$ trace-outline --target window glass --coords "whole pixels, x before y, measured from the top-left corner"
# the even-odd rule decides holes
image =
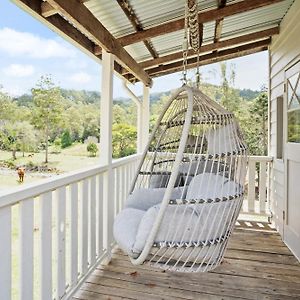
[[[299,80],[300,76],[299,72],[288,78],[287,83],[287,87],[288,119],[288,135],[287,133],[288,142],[291,142],[300,143],[300,84]]]

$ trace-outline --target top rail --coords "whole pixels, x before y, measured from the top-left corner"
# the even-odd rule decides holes
[[[13,205],[24,199],[33,198],[45,193],[56,189],[85,179],[95,175],[103,173],[107,171],[109,167],[108,165],[103,165],[105,166],[99,164],[95,166],[86,168],[79,170],[56,176],[52,178],[24,186],[16,188],[13,190],[7,190],[1,193],[0,194],[0,208],[2,208],[9,205]],[[129,163],[137,159],[142,155],[138,154],[135,154],[130,156],[114,160],[112,163],[111,168],[116,168]]]

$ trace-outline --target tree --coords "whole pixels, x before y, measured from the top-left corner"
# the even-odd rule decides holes
[[[90,142],[87,146],[87,151],[89,152],[91,156],[95,157],[97,152],[98,152],[98,148],[96,144],[92,142]]]
[[[72,140],[69,130],[65,130],[62,135],[61,138],[61,148],[65,148],[71,146],[72,144]]]
[[[36,88],[32,89],[33,99],[33,123],[35,127],[39,129],[43,132],[45,144],[45,163],[48,163],[48,155],[49,137],[59,126],[62,120],[63,105],[63,98],[59,88],[55,86],[50,76],[42,76],[37,84]]]
[[[112,133],[113,157],[116,158],[127,156],[135,153],[136,151],[136,144],[137,132],[135,127],[131,125],[125,124],[114,124],[112,128]]]
[[[24,158],[24,151],[31,151],[35,149],[37,145],[37,136],[33,126],[29,122],[23,121],[21,122],[10,122],[4,125],[1,129],[0,135],[1,143],[1,147],[6,150],[12,151],[12,157],[15,161],[16,157],[16,152],[20,149],[23,153]]]
[[[268,128],[267,124],[268,118],[268,97],[265,86],[263,87],[261,92],[259,96],[254,100],[251,108],[250,111],[252,115],[252,120],[255,122],[256,126],[256,133],[255,131],[254,136],[256,139],[257,147],[258,152],[254,154],[259,155],[267,155],[268,139]]]

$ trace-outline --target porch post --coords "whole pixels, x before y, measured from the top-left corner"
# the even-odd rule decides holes
[[[100,164],[107,166],[107,171],[103,176],[103,210],[104,208],[103,227],[104,248],[110,257],[111,247],[113,240],[113,232],[112,228],[114,215],[114,184],[112,166],[112,117],[113,95],[113,81],[114,59],[114,55],[103,50],[102,53],[102,85],[101,102],[100,147]]]
[[[137,152],[141,154],[144,150],[144,149],[147,144],[149,136],[149,121],[150,111],[149,113],[150,107],[149,92],[149,88],[144,85],[143,86],[143,100],[141,104],[138,108],[138,147]]]

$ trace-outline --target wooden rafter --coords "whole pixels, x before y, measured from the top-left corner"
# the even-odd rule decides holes
[[[279,26],[277,26],[272,28],[249,34],[243,35],[238,37],[225,40],[201,46],[199,50],[200,53],[204,53],[222,49],[256,41],[278,34],[279,34]],[[146,69],[163,64],[170,63],[170,62],[182,59],[182,51],[180,51],[175,53],[163,56],[156,59],[148,60],[140,63],[141,66]],[[188,53],[189,57],[195,56],[195,52],[191,49]]]
[[[221,37],[223,24],[224,20],[224,18],[220,18],[215,21],[215,26],[214,39],[214,43],[218,42],[219,41]],[[220,9],[225,7],[226,5],[227,0],[217,0],[218,4],[218,8]]]
[[[245,12],[262,7],[283,1],[283,0],[245,0],[229,5],[228,5],[223,8],[218,8],[198,13],[198,18],[200,23],[204,23],[227,17],[236,14]],[[127,35],[118,39],[123,46],[135,43],[157,36],[169,33],[180,30],[184,29],[184,18],[182,18],[177,20],[165,23],[142,31]]]
[[[48,0],[48,2],[79,30],[86,35],[97,44],[103,48],[108,52],[114,54],[119,63],[123,65],[127,68],[141,81],[147,86],[152,86],[152,80],[148,75],[130,55],[112,35],[102,24],[84,5],[77,2],[77,0]]]
[[[218,62],[221,61],[251,54],[261,51],[267,50],[269,45],[272,39],[270,38],[264,40],[244,45],[228,49],[216,52],[203,55],[200,56],[200,66]],[[172,73],[181,71],[183,67],[182,61],[179,61],[164,65],[162,65],[146,70],[150,76],[155,77],[165,75]],[[187,60],[187,67],[188,69],[197,67],[197,59],[198,58],[194,57]]]
[[[107,51],[113,53],[120,64],[121,64],[132,73],[141,81],[147,86],[152,86],[152,80],[148,75],[139,65],[128,53],[121,45],[110,33],[94,15],[82,4],[81,4],[76,0],[70,0],[66,1],[62,0],[48,0],[47,2],[58,12],[66,18],[70,22],[80,31],[90,39],[103,48]]]
[[[42,2],[41,5],[41,15],[46,18],[51,16],[55,14],[57,14],[57,10],[51,6],[48,2]]]
[[[121,8],[132,25],[137,32],[142,31],[143,31],[143,28],[141,23],[135,12],[129,2],[129,0],[117,0],[118,3]],[[154,59],[158,57],[158,54],[155,49],[150,40],[144,40],[143,42],[145,46],[148,50]]]

